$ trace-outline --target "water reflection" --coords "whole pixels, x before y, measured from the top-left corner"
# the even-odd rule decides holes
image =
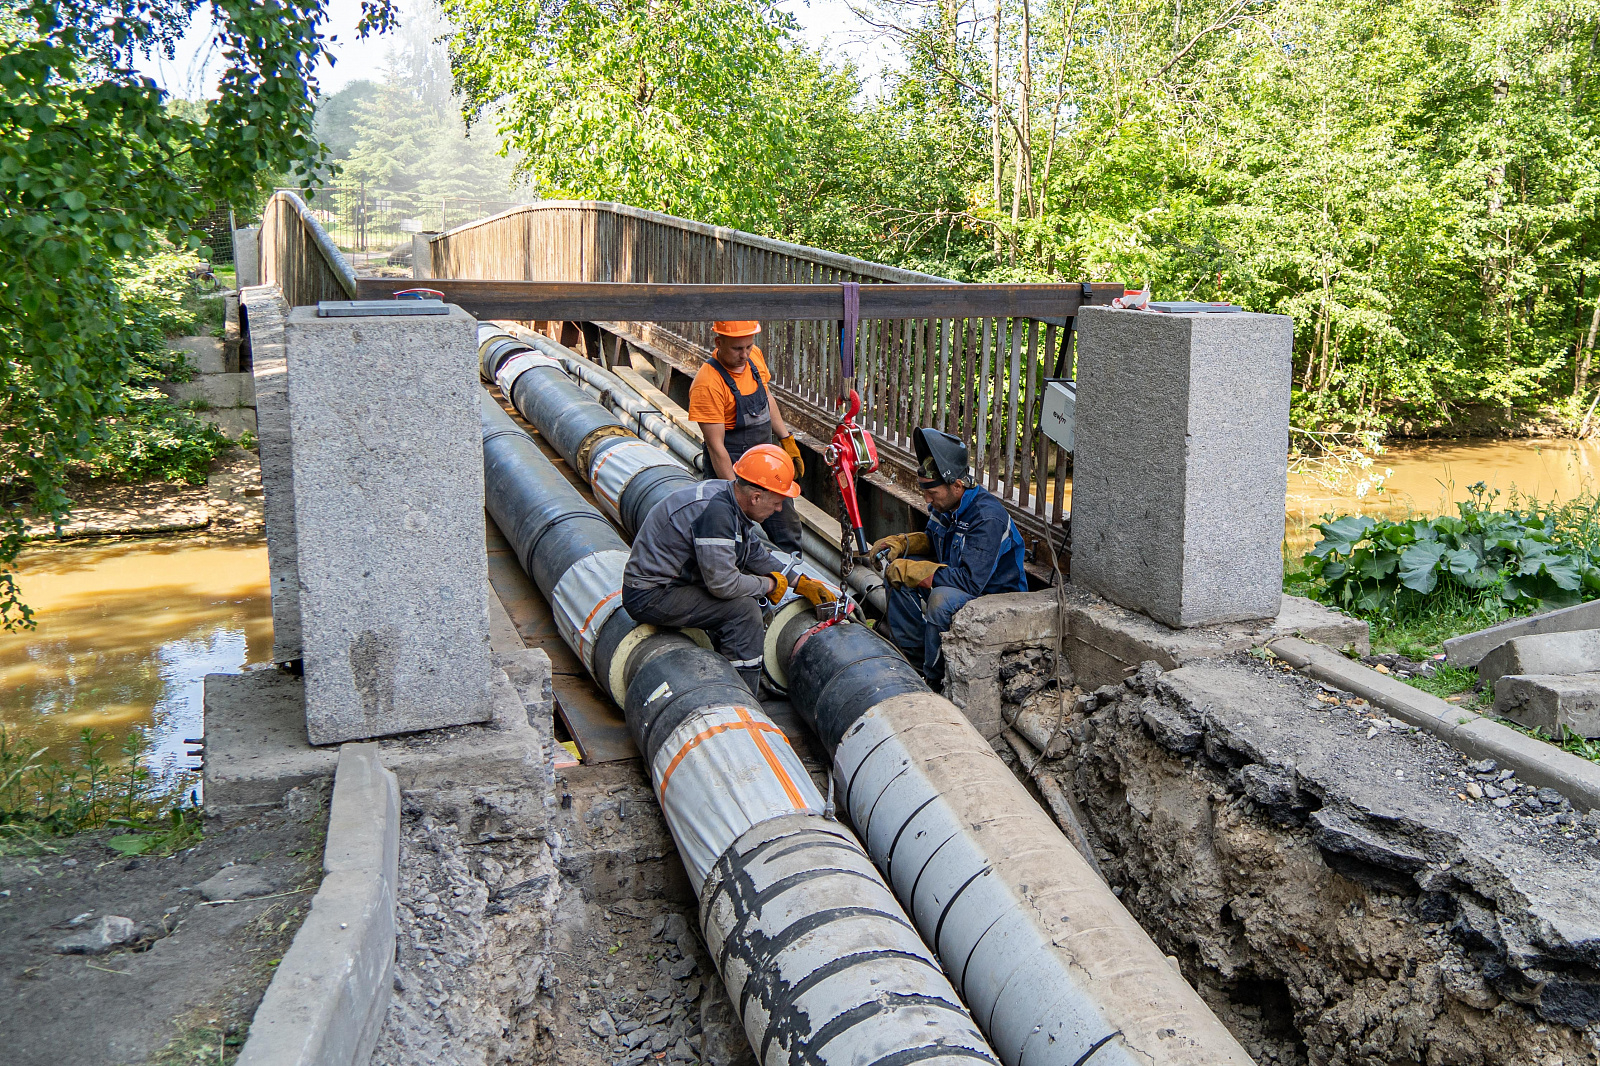
[[[25,550],[18,572],[23,597],[34,609],[38,627],[32,632],[0,633],[0,724],[50,746],[50,756],[66,758],[79,731],[87,726],[114,734],[119,744],[131,729],[148,727],[156,765],[168,757],[184,758],[183,738],[200,736],[204,674],[237,670],[245,663],[269,659],[272,640],[268,570],[264,543],[259,537],[120,542],[90,547],[55,546]]]

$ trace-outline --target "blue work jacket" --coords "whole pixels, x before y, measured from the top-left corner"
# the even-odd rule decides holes
[[[952,586],[974,596],[1027,590],[1024,562],[1024,543],[1020,533],[1000,500],[980,485],[966,489],[954,513],[931,512],[925,531],[932,545],[935,561],[946,565],[932,579],[933,587]]]

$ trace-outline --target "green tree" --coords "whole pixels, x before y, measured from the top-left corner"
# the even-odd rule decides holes
[[[765,226],[775,210],[769,193],[792,158],[796,137],[793,100],[780,78],[785,68],[783,42],[792,24],[772,0],[692,0],[680,4],[650,0],[576,0],[523,3],[504,0],[444,0],[444,12],[459,29],[451,42],[452,67],[470,115],[475,119],[494,109],[500,135],[522,154],[520,169],[543,195],[609,198],[717,223]]]
[[[214,33],[226,66],[205,120],[166,106],[163,91],[131,68],[136,55],[172,49],[199,7],[198,0],[115,1],[28,0],[7,10],[21,25],[0,39],[0,244],[7,252],[0,260],[0,490],[9,509],[0,520],[0,619],[8,627],[30,619],[14,580],[14,563],[21,546],[22,524],[17,508],[25,498],[58,518],[69,507],[62,488],[67,464],[86,455],[103,419],[121,409],[134,348],[125,334],[116,280],[117,264],[163,245],[199,246],[191,224],[214,205],[250,198],[260,174],[319,156],[311,131],[315,65],[327,47],[320,30],[324,15],[318,0],[213,0]],[[364,0],[363,31],[388,28],[393,18],[387,0]]]

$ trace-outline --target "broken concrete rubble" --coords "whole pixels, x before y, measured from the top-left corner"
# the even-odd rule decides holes
[[[1575,606],[1519,618],[1475,632],[1447,639],[1443,645],[1449,664],[1462,667],[1474,667],[1490,652],[1512,639],[1531,635],[1594,629],[1600,628],[1600,600],[1593,600]]]
[[[1486,686],[1492,686],[1505,675],[1576,674],[1600,670],[1600,629],[1531,635],[1514,638],[1487,653],[1479,663],[1477,669],[1480,681]]]
[[[1495,712],[1527,728],[1542,730],[1548,737],[1559,738],[1568,733],[1587,738],[1600,737],[1600,671],[1569,674],[1514,674],[1500,677],[1494,684]]]

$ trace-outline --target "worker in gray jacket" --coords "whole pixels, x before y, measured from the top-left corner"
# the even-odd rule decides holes
[[[623,578],[623,607],[634,620],[657,625],[703,629],[717,651],[732,663],[755,696],[761,678],[763,631],[760,597],[776,604],[794,580],[796,590],[814,602],[832,596],[818,581],[798,575],[799,557],[770,552],[756,534],[756,524],[777,513],[786,501],[799,495],[791,459],[775,445],[765,444],[749,448],[733,466],[735,481],[710,480],[677,491],[653,508],[636,534]]]

